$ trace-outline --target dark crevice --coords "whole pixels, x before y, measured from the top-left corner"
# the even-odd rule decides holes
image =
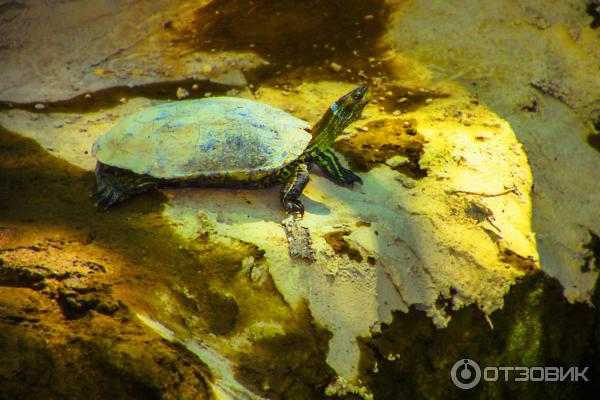
[[[525,104],[522,105],[521,108],[523,111],[530,112],[537,112],[539,109],[539,105],[537,99],[533,98],[529,103]]]
[[[600,27],[600,1],[594,0],[596,1],[592,1],[587,5],[586,10],[587,14],[589,14],[593,19],[591,23],[590,22],[590,27],[593,29]]]
[[[600,151],[600,133],[592,133],[594,134],[589,134],[587,137],[587,143],[592,147],[598,151]]]
[[[594,110],[594,111],[592,114],[591,122],[594,129],[597,133],[600,133],[600,110]]]
[[[159,100],[177,100],[177,91],[180,87],[187,90],[188,95],[185,99],[203,98],[209,93],[213,95],[225,95],[229,90],[234,89],[232,86],[220,84],[204,80],[187,79],[178,81],[162,82],[133,86],[118,86],[79,95],[69,99],[43,103],[37,102],[26,103],[0,102],[0,111],[12,109],[20,109],[35,113],[83,113],[96,112],[102,109],[108,109],[121,104],[122,100],[138,97],[142,97]],[[42,108],[37,104],[44,104]]]
[[[591,238],[589,242],[582,247],[587,250],[591,253],[585,258],[584,266],[583,264],[580,271],[584,272],[596,271],[600,270],[600,236],[595,233],[591,231],[589,231]]]
[[[594,110],[592,114],[590,123],[594,133],[590,133],[587,137],[587,141],[590,146],[599,151],[600,151],[600,110]]]
[[[594,110],[590,119],[590,123],[591,127],[594,132],[589,134],[587,138],[588,144],[600,152],[600,110]]]
[[[0,286],[11,287],[30,288],[38,290],[42,289],[45,285],[44,281],[46,277],[45,271],[35,266],[29,267],[18,267],[6,263],[0,258]]]
[[[500,260],[515,267],[515,268],[525,272],[530,272],[534,271],[537,265],[536,260],[532,257],[524,257],[511,250],[507,248],[500,248]],[[495,243],[498,245],[498,242]]]
[[[31,317],[22,315],[0,315],[0,321],[12,324],[19,324],[28,322],[31,323],[36,323],[40,321],[40,318]]]
[[[124,306],[114,299],[112,289],[109,285],[103,284],[93,284],[90,286],[82,289],[76,288],[71,288],[65,287],[59,290],[56,299],[61,310],[66,319],[77,319],[86,315],[93,310],[101,314],[112,316]]]
[[[7,0],[9,1],[2,2],[0,5],[0,17],[6,17],[2,14],[4,14],[12,10],[22,10],[27,8],[26,4],[23,3],[18,1],[12,0]]]

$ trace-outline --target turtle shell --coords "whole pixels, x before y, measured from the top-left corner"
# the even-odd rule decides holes
[[[229,177],[239,180],[257,180],[287,165],[301,155],[312,137],[307,131],[307,123],[277,108],[251,100],[229,97],[210,98],[167,103],[144,109],[124,118],[93,144],[92,154],[104,164],[162,179],[205,177]]]

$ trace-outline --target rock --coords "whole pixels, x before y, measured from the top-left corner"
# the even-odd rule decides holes
[[[210,74],[213,70],[213,67],[210,65],[206,65],[202,66],[202,72],[206,75]]]
[[[334,62],[331,62],[329,66],[330,69],[334,72],[339,72],[341,71],[343,67],[341,65]]]
[[[185,89],[181,87],[180,87],[177,89],[176,96],[178,99],[183,99],[189,96],[189,92]]]
[[[409,163],[410,161],[407,157],[399,155],[397,155],[385,161],[385,164],[389,166],[391,168],[395,168],[402,165]]]
[[[420,1],[413,6],[401,5],[385,42],[403,57],[441,69],[446,78],[460,77],[461,82],[469,82],[481,105],[486,105],[507,118],[525,148],[531,164],[535,185],[533,217],[543,269],[562,283],[569,301],[589,302],[600,271],[581,269],[584,254],[583,245],[589,242],[590,232],[597,232],[600,221],[600,208],[591,206],[597,201],[591,193],[600,193],[600,182],[597,177],[598,152],[582,139],[589,134],[589,127],[581,122],[589,120],[589,112],[597,106],[594,101],[600,92],[600,76],[596,74],[581,74],[600,65],[599,39],[592,29],[587,37],[582,29],[579,39],[565,27],[588,27],[591,18],[583,12],[575,12],[571,3],[566,2],[549,10],[532,1],[527,1],[519,8],[504,7],[502,20],[481,35],[479,24],[493,14],[492,10],[479,8],[467,17],[454,5],[439,3],[435,5]],[[478,120],[463,118],[463,125],[473,127],[478,124]],[[526,43],[528,58],[515,62]],[[476,4],[470,0],[460,2],[466,7]],[[419,33],[418,43],[412,42],[416,29]],[[500,45],[491,47],[484,44],[493,42]],[[544,29],[532,29],[531,24],[540,27]],[[568,38],[557,41],[558,36]]]
[[[239,87],[237,88],[243,87],[247,85],[247,81],[245,76],[242,71],[236,69],[232,69],[234,70],[227,71],[218,75],[211,77],[211,81],[217,83],[230,86]]]

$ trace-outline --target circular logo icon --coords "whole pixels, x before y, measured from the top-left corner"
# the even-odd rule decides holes
[[[454,364],[451,370],[451,377],[452,381],[458,388],[463,389],[472,389],[480,382],[481,378],[481,370],[478,364],[474,361],[470,359],[461,359]]]

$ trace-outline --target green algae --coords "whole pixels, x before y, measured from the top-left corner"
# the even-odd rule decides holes
[[[382,332],[369,339],[362,339],[361,378],[373,391],[376,399],[409,398],[436,399],[495,399],[512,398],[533,399],[546,398],[551,399],[584,398],[597,390],[600,376],[598,368],[600,317],[598,311],[583,304],[569,304],[562,295],[562,289],[557,282],[538,272],[529,275],[513,287],[505,299],[505,307],[491,315],[492,329],[480,311],[474,305],[452,313],[452,320],[445,330],[436,330],[424,314],[412,309],[408,314],[396,313],[392,323],[383,327]],[[475,388],[468,391],[457,389],[450,380],[450,371],[454,363],[463,358],[473,359],[481,366],[589,366],[587,376],[590,382],[569,383],[551,382],[482,382]],[[594,302],[598,306],[600,290],[596,290]],[[376,363],[377,373],[372,372]]]
[[[367,131],[343,141],[338,140],[334,145],[335,150],[344,155],[352,169],[356,171],[368,171],[395,156],[405,156],[409,162],[393,167],[394,169],[415,179],[419,179],[427,176],[427,171],[420,167],[419,162],[424,152],[425,138],[416,130],[414,121],[404,121],[400,119],[383,119],[370,122],[367,126]]]

